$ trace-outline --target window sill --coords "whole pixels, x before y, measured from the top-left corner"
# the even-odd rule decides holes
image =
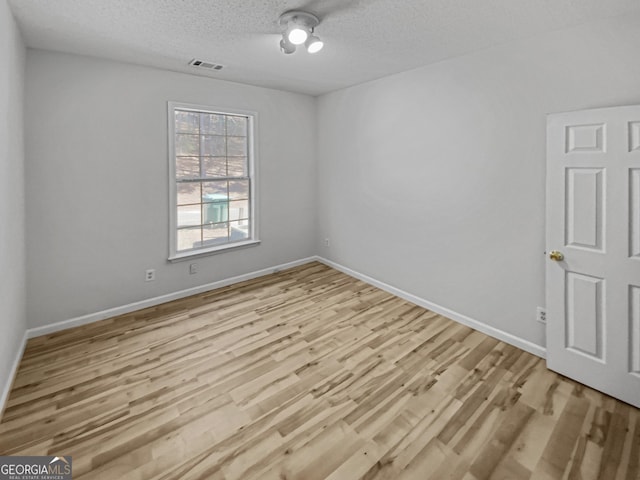
[[[171,256],[168,258],[169,262],[178,262],[200,257],[218,254],[232,251],[259,245],[261,241],[253,239],[241,242],[203,249],[193,250],[194,251],[181,252]]]

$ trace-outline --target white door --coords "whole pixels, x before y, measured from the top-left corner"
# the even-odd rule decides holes
[[[549,115],[547,126],[547,239],[546,243],[547,363],[549,368],[640,408],[640,106],[627,106]]]

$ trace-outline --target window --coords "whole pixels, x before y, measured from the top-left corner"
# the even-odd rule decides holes
[[[257,243],[255,227],[253,156],[253,134],[255,113],[223,111],[210,108],[169,102],[170,189],[171,199],[171,243],[170,259],[223,250]]]

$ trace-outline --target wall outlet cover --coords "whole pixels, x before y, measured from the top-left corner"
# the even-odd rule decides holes
[[[536,320],[541,323],[546,323],[547,318],[546,313],[546,309],[542,307],[537,307],[536,312]]]

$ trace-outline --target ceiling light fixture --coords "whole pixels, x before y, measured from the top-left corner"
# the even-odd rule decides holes
[[[296,52],[296,46],[304,44],[309,53],[316,53],[322,49],[324,45],[320,38],[313,34],[315,28],[320,22],[318,17],[310,13],[302,11],[292,10],[281,15],[278,22],[283,29],[283,36],[280,42],[280,48],[283,53],[290,54]]]

